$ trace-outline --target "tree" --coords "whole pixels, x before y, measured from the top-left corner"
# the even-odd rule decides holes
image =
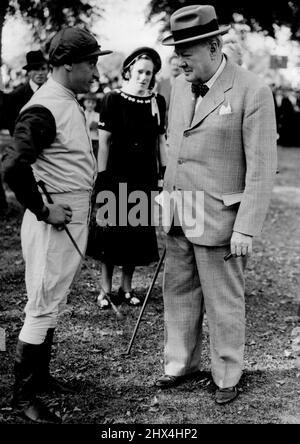
[[[2,2],[0,4],[0,69],[2,65],[2,55],[1,57],[2,51],[1,52],[2,45],[2,31],[5,19],[6,9],[7,11],[9,0],[2,0]],[[1,70],[0,73],[0,92],[2,89],[2,79]]]
[[[242,15],[245,23],[249,25],[252,30],[262,30],[274,37],[274,24],[281,25],[286,25],[290,27],[291,31],[291,36],[293,39],[300,40],[300,0],[274,0],[266,6],[262,5],[262,0],[229,0],[225,2],[224,0],[211,0],[208,2],[203,2],[204,5],[208,3],[214,6],[217,12],[220,24],[228,24],[235,21],[233,15],[238,14]],[[176,10],[184,6],[199,4],[197,1],[185,0],[151,0],[149,5],[148,20],[157,19],[162,22],[162,34],[169,29],[169,16]]]
[[[1,52],[2,44],[2,30],[6,17],[19,15],[32,26],[33,34],[36,41],[43,42],[47,39],[52,32],[56,31],[65,25],[84,25],[89,27],[95,17],[99,17],[103,11],[98,5],[99,1],[95,0],[0,0],[0,67],[2,64]]]

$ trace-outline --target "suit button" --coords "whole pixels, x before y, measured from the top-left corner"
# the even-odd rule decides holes
[[[180,165],[184,164],[184,160],[180,159],[178,159],[178,164]]]
[[[184,137],[189,137],[190,133],[189,132],[185,132],[183,133]]]

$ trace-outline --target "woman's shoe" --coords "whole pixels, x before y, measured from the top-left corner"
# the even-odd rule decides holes
[[[97,299],[97,305],[103,310],[108,309],[112,306],[111,305],[109,301],[106,296],[107,294],[111,299],[111,293],[107,293],[103,291],[101,291],[98,296]]]
[[[122,294],[121,296],[119,292],[117,293],[110,293],[109,296],[112,303],[117,306],[120,306],[124,300],[124,296]]]
[[[140,300],[135,294],[134,290],[128,291],[130,292],[125,292],[122,287],[120,287],[118,292],[118,296],[128,304],[128,305],[133,306],[137,306],[141,305],[141,301]]]

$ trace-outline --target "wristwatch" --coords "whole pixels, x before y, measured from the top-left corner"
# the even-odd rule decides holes
[[[49,208],[48,207],[44,205],[42,209],[37,213],[36,214],[37,220],[40,221],[46,221],[49,216],[50,212]]]

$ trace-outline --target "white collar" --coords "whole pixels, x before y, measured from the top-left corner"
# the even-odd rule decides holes
[[[222,60],[222,61],[218,69],[211,79],[205,83],[209,89],[210,88],[211,88],[223,71],[226,65],[226,59],[223,55]]]
[[[31,88],[34,93],[39,89],[39,85],[38,85],[30,79],[29,82],[29,84]]]

